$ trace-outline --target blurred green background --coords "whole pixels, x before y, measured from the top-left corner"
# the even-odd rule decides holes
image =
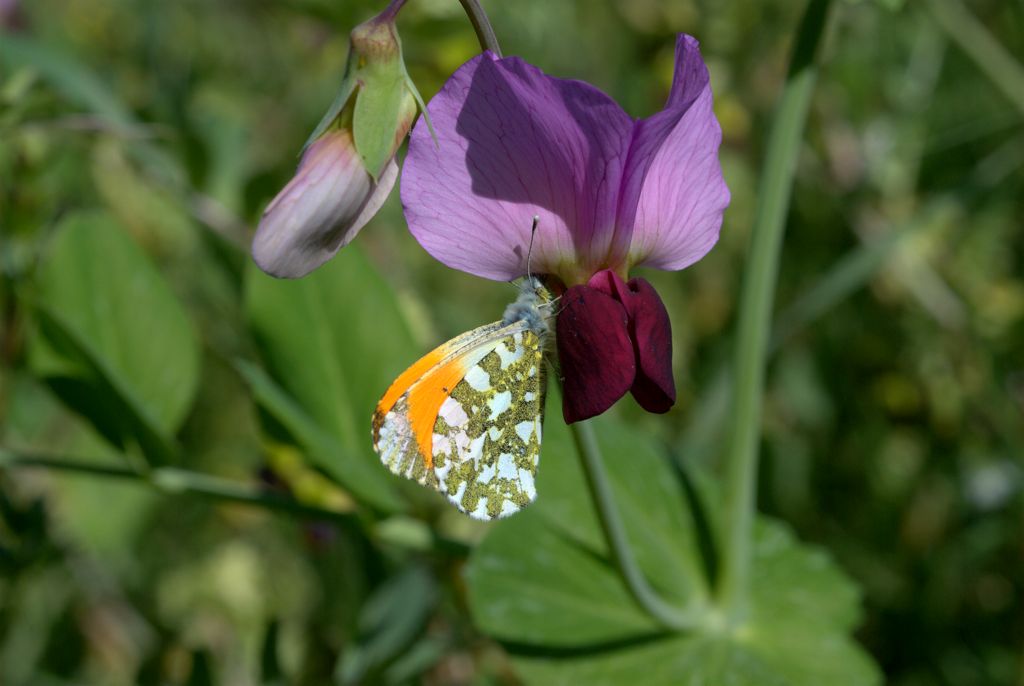
[[[695,646],[644,641],[650,630],[609,575],[554,395],[549,400],[538,509],[494,526],[470,522],[431,494],[388,475],[370,452],[369,417],[376,399],[396,374],[438,341],[497,318],[514,289],[446,269],[429,259],[405,230],[396,193],[350,248],[307,280],[275,283],[248,264],[247,243],[264,206],[292,175],[301,145],[335,95],[347,52],[347,31],[382,7],[365,0],[2,0],[0,6],[0,662],[2,684],[685,683],[655,668]],[[768,614],[764,635],[730,637],[679,668],[695,685],[724,686],[725,672],[701,671],[739,644],[783,675],[730,677],[735,684],[1024,684],[1024,71],[1024,4],[1016,1],[836,2],[787,223],[765,412],[760,507],[775,523],[763,523],[761,608],[805,606],[806,618]],[[675,31],[694,33],[709,64],[724,141],[720,156],[733,197],[717,248],[683,274],[648,273],[672,315],[679,403],[667,416],[643,415],[628,398],[600,421],[605,450],[644,566],[655,585],[698,608],[716,563],[699,502],[713,503],[728,418],[727,384],[737,298],[765,146],[802,3],[668,0],[493,0],[486,5],[506,53],[521,55],[552,74],[588,80],[615,96],[634,117],[658,111],[670,84]],[[411,0],[399,20],[409,72],[427,98],[479,48],[456,0]],[[856,638],[836,651],[816,648],[814,618],[828,615]],[[795,538],[814,545],[775,565],[772,546],[793,547]],[[660,560],[660,536],[682,540],[676,558]],[[648,493],[663,476],[677,489],[663,498]],[[547,547],[564,568],[540,570]],[[787,650],[823,663],[804,670]]]

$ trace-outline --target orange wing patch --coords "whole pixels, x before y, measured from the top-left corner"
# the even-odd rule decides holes
[[[411,389],[408,396],[409,419],[417,447],[428,469],[432,468],[433,458],[432,442],[433,438],[433,429],[442,404],[454,388],[465,376],[471,364],[467,364],[467,357],[458,357],[447,363],[438,366]]]
[[[423,379],[426,374],[444,360],[451,345],[451,341],[440,346],[424,356],[405,371],[393,382],[379,402],[375,410],[372,423],[373,431],[373,440],[375,445],[379,439],[380,429],[386,415],[394,406],[398,399],[404,395],[414,383]]]
[[[397,402],[414,384],[425,379],[432,369],[439,367],[448,361],[456,358],[468,348],[477,343],[488,334],[495,330],[502,328],[500,323],[493,323],[464,333],[440,345],[425,355],[403,372],[390,386],[378,403],[372,421],[372,433],[374,445],[378,442],[381,426],[387,413],[391,411]]]
[[[493,333],[507,328],[499,322],[474,329],[439,346],[419,360],[399,376],[380,400],[374,413],[372,424],[373,444],[382,461],[393,473],[411,478],[423,484],[436,485],[433,470],[433,429],[442,404],[471,367],[492,349],[501,338]]]
[[[462,511],[483,521],[513,514],[536,498],[535,477],[539,458],[545,389],[542,357],[551,327],[551,296],[538,279],[529,277],[521,283],[519,297],[505,309],[502,320],[471,330],[435,348],[412,365],[392,383],[376,407],[372,423],[373,446],[385,466],[394,473],[437,489]]]

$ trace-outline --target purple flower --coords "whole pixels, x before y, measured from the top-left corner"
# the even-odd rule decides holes
[[[400,191],[410,231],[430,254],[448,266],[490,279],[509,280],[525,275],[532,216],[540,216],[531,261],[531,271],[555,277],[566,287],[557,323],[559,357],[565,384],[563,414],[570,423],[602,413],[629,390],[646,410],[666,412],[676,400],[671,370],[671,337],[667,311],[653,288],[643,279],[626,280],[632,267],[643,266],[679,271],[703,257],[716,242],[729,195],[717,156],[722,134],[713,112],[708,73],[694,37],[678,36],[674,79],[665,109],[646,119],[633,120],[608,96],[586,83],[552,78],[518,58],[499,59],[487,52],[470,60],[455,73],[428,106],[438,141],[436,145],[422,122],[413,129]]]

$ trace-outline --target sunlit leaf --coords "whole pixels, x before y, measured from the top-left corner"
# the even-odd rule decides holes
[[[692,630],[672,635],[655,623],[631,598],[603,546],[588,540],[598,532],[594,513],[582,505],[586,496],[582,475],[564,469],[575,456],[557,435],[562,429],[553,421],[538,484],[537,507],[497,525],[472,556],[469,572],[471,604],[477,621],[485,631],[506,642],[526,683],[561,684],[654,684],[762,686],[866,686],[879,683],[878,669],[846,633],[859,621],[859,597],[854,587],[821,550],[800,545],[785,527],[765,520],[758,527],[754,556],[752,606],[748,619],[731,628],[710,602],[693,523],[685,505],[688,501],[666,462],[644,435],[604,420],[600,434],[604,460],[640,564],[664,598],[691,610],[697,626]]]
[[[499,524],[474,553],[469,571],[471,602],[478,623],[496,637],[535,645],[570,646],[609,642],[658,632],[659,626],[635,604],[607,561],[556,531],[534,512],[528,511]]]
[[[108,215],[100,213],[76,214],[62,223],[39,271],[38,290],[39,333],[29,351],[34,371],[51,382],[69,404],[88,417],[106,436],[123,445],[128,440],[137,440],[152,458],[154,451],[166,459],[170,439],[182,423],[195,395],[199,372],[199,345],[189,319],[165,281],[135,244]]]
[[[642,635],[635,636],[636,644],[594,646],[592,653],[583,648],[570,653],[519,649],[513,659],[528,683],[561,684],[633,684],[641,673],[645,684],[772,686],[868,686],[881,683],[880,673],[867,655],[845,634],[858,617],[858,593],[821,551],[800,546],[783,526],[766,522],[760,526],[755,553],[753,609],[749,622],[727,630],[716,615],[708,614],[706,627],[688,633],[645,640]]]
[[[336,258],[300,281],[276,280],[251,267],[247,277],[246,305],[250,323],[270,375],[320,431],[330,436],[340,449],[331,454],[317,456],[322,466],[356,491],[391,492],[396,481],[371,450],[370,421],[377,400],[403,366],[415,360],[416,351],[392,290],[355,246],[347,246]]]
[[[537,485],[538,501],[522,514],[498,523],[474,554],[469,570],[471,601],[478,620],[486,630],[505,640],[549,646],[578,646],[658,632],[659,628],[635,603],[607,560],[608,555],[575,450],[564,424],[557,417],[547,421]],[[597,425],[604,452],[603,458],[618,499],[618,505],[639,563],[655,587],[680,608],[696,609],[705,606],[708,594],[693,526],[678,476],[647,437],[605,420]]]

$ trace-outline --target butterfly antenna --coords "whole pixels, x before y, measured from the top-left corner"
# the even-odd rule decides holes
[[[533,246],[535,237],[539,222],[539,215],[534,215],[532,220],[531,233],[528,247],[527,264],[527,278],[532,277],[531,262]]]

